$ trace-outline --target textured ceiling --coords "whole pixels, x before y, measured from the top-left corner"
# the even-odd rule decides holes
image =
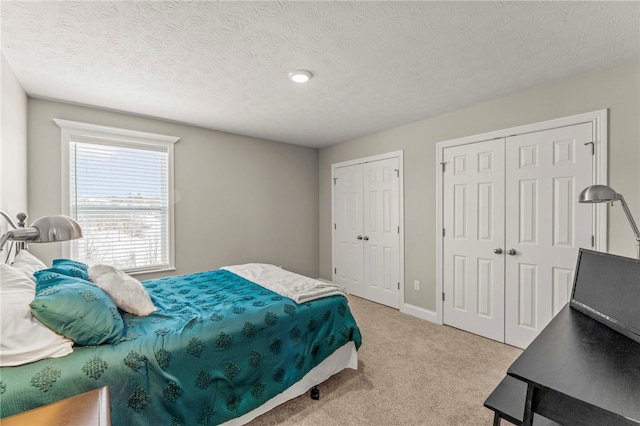
[[[1,49],[28,95],[76,103],[170,120],[223,131],[314,147],[323,147],[423,119],[540,84],[620,63],[640,56],[640,2],[536,2],[324,1],[279,2],[139,1],[135,2],[73,1],[1,1]],[[288,72],[297,68],[310,69],[315,76],[304,86],[287,80]]]

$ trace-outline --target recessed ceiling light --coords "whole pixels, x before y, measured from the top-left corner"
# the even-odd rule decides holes
[[[310,71],[302,69],[298,69],[298,70],[291,71],[288,75],[291,80],[297,83],[304,83],[308,81],[312,76],[312,74]]]

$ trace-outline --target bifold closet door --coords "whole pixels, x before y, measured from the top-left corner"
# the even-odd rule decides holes
[[[363,164],[363,182],[364,218],[363,222],[364,276],[365,297],[369,300],[395,308],[399,308],[399,296],[400,290],[399,271],[399,161],[396,157],[388,159],[370,162]]]
[[[346,288],[349,293],[364,298],[364,288],[363,281],[364,271],[363,267],[364,261],[363,242],[363,196],[362,167],[359,163],[355,165],[337,168],[334,173],[334,198],[333,202],[334,228],[334,254],[335,282]]]
[[[591,248],[592,222],[592,206],[578,204],[578,194],[584,188],[592,184],[592,123],[581,124],[510,137],[506,142],[506,213],[505,338],[505,343],[524,348],[532,341],[569,300],[579,247]]]
[[[443,182],[444,266],[444,320],[446,324],[499,341],[504,340],[504,217],[504,138],[473,144],[446,148],[444,152],[445,169]]]
[[[592,123],[586,123],[444,149],[443,206],[444,239],[443,257],[444,319],[446,324],[525,349],[529,344],[570,299],[578,247],[591,248],[592,224],[592,208],[577,202],[579,191],[592,184]]]
[[[395,308],[399,308],[400,298],[400,215],[399,158],[391,158],[336,168],[334,172],[334,195],[333,206],[334,228],[334,281],[345,287],[349,293]]]

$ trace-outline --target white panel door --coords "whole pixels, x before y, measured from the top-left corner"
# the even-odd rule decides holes
[[[444,323],[496,340],[504,341],[504,256],[501,252],[504,246],[504,139],[488,141],[444,149],[445,170],[443,179],[444,269]]]
[[[506,140],[506,216],[505,343],[525,348],[569,300],[577,256],[578,247],[591,248],[592,222],[592,212],[590,208],[581,208],[577,202],[579,191],[592,184],[592,150],[588,143],[592,141],[592,123],[581,124],[511,137]]]
[[[363,264],[364,260],[363,245],[363,198],[362,165],[356,165],[337,168],[334,172],[334,198],[333,202],[335,230],[334,235],[335,282],[345,287],[349,293],[357,296],[364,297],[363,277]]]
[[[399,158],[395,158],[370,162],[363,164],[363,189],[364,209],[363,234],[364,256],[364,286],[365,298],[372,301],[399,309],[400,281],[399,261]]]

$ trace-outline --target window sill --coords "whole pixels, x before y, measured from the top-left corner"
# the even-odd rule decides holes
[[[142,270],[136,270],[130,271],[124,270],[122,271],[126,273],[131,276],[142,275],[160,273],[167,272],[176,271],[176,267],[167,267],[165,268],[152,269]]]

